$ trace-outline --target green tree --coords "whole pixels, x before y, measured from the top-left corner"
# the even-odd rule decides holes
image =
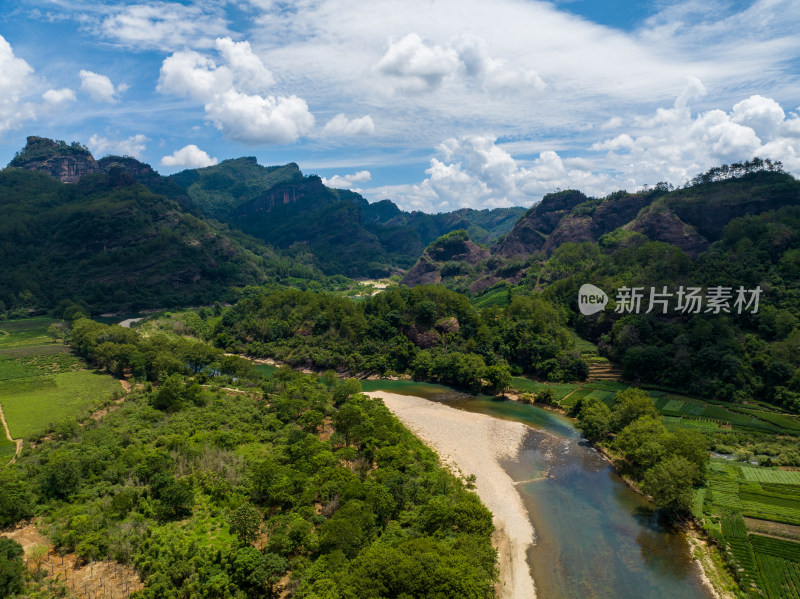
[[[611,430],[612,412],[604,402],[598,400],[583,408],[580,413],[578,419],[578,425],[587,439],[593,442],[601,440],[605,438]]]
[[[4,537],[0,537],[0,597],[11,597],[22,591],[23,578],[25,570],[25,566],[22,559],[24,554],[22,546],[14,540]]]
[[[618,433],[615,443],[616,448],[621,451],[635,473],[640,474],[655,465],[666,453],[665,445],[667,432],[662,423],[651,416],[647,415],[635,420]]]
[[[195,500],[195,495],[191,482],[187,477],[176,481],[173,477],[170,481],[157,489],[157,495],[159,502],[157,509],[157,513],[160,519],[166,520],[171,519],[180,519],[191,515]]]
[[[62,499],[69,497],[79,487],[81,480],[81,474],[78,466],[79,462],[79,457],[76,453],[71,451],[58,450],[51,453],[48,461],[41,474],[40,485],[44,495],[55,498]]]
[[[263,554],[253,547],[243,547],[236,552],[232,566],[232,574],[234,582],[241,588],[245,589],[250,597],[263,597],[266,591],[269,597],[273,595],[273,587],[288,566],[287,559],[272,553]]]
[[[328,389],[331,389],[338,381],[338,377],[337,373],[333,370],[329,370],[324,371],[322,376],[322,380]]]
[[[548,387],[543,389],[535,394],[535,401],[547,405],[558,405],[554,391]]]
[[[366,508],[363,502],[358,500],[350,500],[343,506],[327,521],[322,526],[320,532],[320,548],[325,552],[340,550],[349,558],[354,558],[371,537],[374,525],[374,516],[370,510]]]
[[[485,371],[485,377],[489,382],[492,389],[496,392],[504,394],[505,390],[510,386],[512,378],[508,364],[504,362],[500,362],[500,363],[487,367]]]
[[[252,544],[258,537],[261,527],[262,516],[258,509],[249,502],[245,502],[235,510],[231,514],[229,518],[230,532],[236,535],[241,543],[248,545]]]
[[[640,389],[634,388],[629,388],[615,394],[612,410],[612,429],[615,431],[620,431],[634,421],[644,416],[650,416],[657,419],[659,414],[648,393]]]
[[[3,470],[0,470],[0,528],[5,528],[33,515],[33,496],[30,489],[30,485],[21,473],[13,466],[9,466]]]
[[[683,457],[693,465],[695,477],[692,481],[694,485],[699,485],[704,480],[707,466],[710,460],[709,449],[709,441],[703,434],[698,431],[678,428],[672,434],[665,436],[665,447],[668,454]]]
[[[172,374],[166,378],[159,388],[157,392],[155,392],[151,398],[151,405],[160,410],[171,412],[179,410],[181,406],[184,396],[184,386],[183,377],[177,374]]]
[[[348,378],[343,381],[334,387],[333,392],[333,401],[334,405],[339,406],[345,402],[349,398],[361,392],[361,382],[354,378]]]
[[[651,496],[658,507],[677,512],[687,512],[691,506],[693,495],[693,482],[698,476],[696,466],[682,456],[669,456],[645,472],[641,485],[642,491]]]

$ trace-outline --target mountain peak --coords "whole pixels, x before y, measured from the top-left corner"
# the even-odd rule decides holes
[[[29,136],[25,147],[22,151],[17,153],[8,166],[43,172],[66,183],[76,183],[83,175],[99,172],[100,168],[88,148],[77,142],[68,143],[37,136]]]

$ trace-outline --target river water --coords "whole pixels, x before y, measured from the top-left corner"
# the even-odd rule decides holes
[[[568,599],[585,598],[608,599],[706,599],[711,596],[701,581],[698,568],[691,558],[687,541],[683,533],[666,525],[648,502],[628,488],[604,458],[586,443],[567,418],[543,409],[510,401],[500,402],[486,396],[471,396],[440,385],[402,381],[362,381],[364,392],[379,390],[416,396],[450,405],[455,408],[521,422],[531,427],[518,458],[503,465],[517,485],[536,532],[537,539],[528,556],[539,599]]]

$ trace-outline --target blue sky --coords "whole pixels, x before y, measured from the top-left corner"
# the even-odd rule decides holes
[[[616,0],[494,0],[379,0],[367,3],[348,0],[153,2],[50,0],[6,0],[0,22],[0,163],[7,163],[32,134],[85,143],[98,157],[111,153],[131,154],[166,174],[247,154],[265,165],[297,162],[305,172],[322,175],[330,185],[358,190],[372,201],[388,197],[406,209],[432,211],[531,204],[555,189],[576,188],[595,195],[667,181],[677,185],[714,165],[762,156],[782,161],[789,171],[800,176],[800,41],[800,4],[794,0],[706,0],[627,2]]]

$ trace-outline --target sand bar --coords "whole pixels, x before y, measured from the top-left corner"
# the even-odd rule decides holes
[[[476,474],[476,493],[492,513],[496,530],[493,536],[493,542],[498,551],[500,578],[497,590],[499,599],[533,599],[535,594],[534,584],[527,561],[526,551],[535,541],[534,531],[527,512],[511,478],[500,465],[500,459],[516,458],[528,428],[520,423],[501,420],[484,415],[467,412],[420,398],[375,390],[368,395],[383,399],[386,406],[411,430],[424,442],[438,453],[443,462],[457,469],[464,475]]]

